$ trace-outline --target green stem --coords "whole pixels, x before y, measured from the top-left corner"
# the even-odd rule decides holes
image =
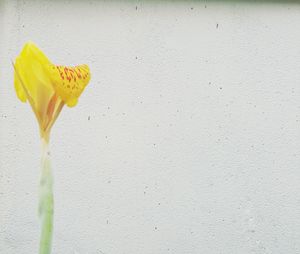
[[[41,168],[42,170],[40,182],[40,189],[39,210],[39,214],[41,221],[41,228],[40,245],[39,254],[50,254],[51,252],[52,235],[53,227],[53,180],[52,176],[50,159],[50,155],[48,147],[48,140],[42,139],[42,159]]]

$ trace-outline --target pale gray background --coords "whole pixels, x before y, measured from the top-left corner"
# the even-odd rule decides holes
[[[40,46],[54,63],[70,65],[86,63],[91,67],[92,80],[75,108],[65,108],[53,129],[51,146],[55,179],[55,224],[53,254],[165,254],[201,254],[300,253],[300,29],[300,5],[291,3],[204,2],[132,1],[7,1],[0,4],[0,224],[0,254],[37,254],[39,227],[37,215],[40,149],[37,124],[29,105],[18,102],[13,87],[13,71],[11,63],[26,41],[31,40]]]

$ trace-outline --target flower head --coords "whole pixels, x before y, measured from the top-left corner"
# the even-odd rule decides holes
[[[14,65],[14,83],[16,92],[19,99],[23,102],[29,101],[38,121],[42,137],[48,139],[51,128],[65,104],[71,107],[76,105],[79,97],[90,80],[90,73],[88,65],[81,65],[74,67],[69,67],[58,65],[54,65],[36,45],[30,42],[25,44],[20,54],[16,59]]]

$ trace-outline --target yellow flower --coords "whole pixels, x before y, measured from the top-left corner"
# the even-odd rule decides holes
[[[14,65],[14,83],[16,92],[19,99],[23,102],[29,101],[38,121],[42,137],[48,140],[51,128],[65,104],[71,107],[76,105],[79,97],[90,80],[90,73],[88,65],[81,65],[74,67],[70,67],[54,65],[36,45],[30,42],[25,44],[20,54],[16,59]]]

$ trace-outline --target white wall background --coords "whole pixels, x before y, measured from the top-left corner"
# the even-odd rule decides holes
[[[92,79],[77,107],[64,109],[53,130],[51,147],[55,177],[55,225],[53,254],[108,254],[201,254],[300,253],[300,5],[289,3],[205,2],[129,1],[6,1],[0,2],[0,208],[0,254],[36,254],[40,227],[37,214],[40,150],[37,124],[28,104],[21,104],[16,98],[13,87],[13,71],[11,63],[27,40],[33,40],[55,63],[70,65],[86,63],[91,67]]]

